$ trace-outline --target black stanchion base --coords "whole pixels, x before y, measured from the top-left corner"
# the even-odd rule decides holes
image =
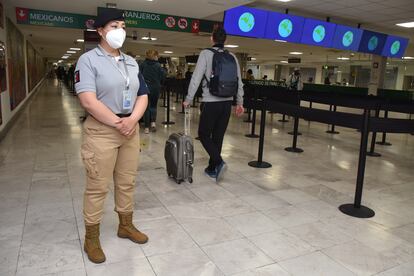
[[[254,134],[246,134],[245,137],[252,138],[258,138],[261,136]]]
[[[245,123],[252,123],[254,121],[250,120],[244,120]]]
[[[288,132],[289,135],[294,135],[294,134],[293,130],[292,132]],[[299,136],[303,134],[300,132],[297,133],[298,137]]]
[[[339,134],[341,133],[337,131],[333,131],[330,130],[326,131],[326,133],[331,134]]]
[[[200,137],[196,137],[195,140],[200,140]]]
[[[171,125],[175,124],[175,122],[167,121],[162,122],[163,125]]]
[[[374,152],[367,152],[367,156],[374,157],[381,157],[382,155],[378,153]]]
[[[248,163],[249,166],[257,168],[269,168],[273,166],[270,163],[262,161],[263,162],[256,161],[252,161]]]
[[[377,142],[376,144],[384,146],[392,146],[392,144],[388,142]]]
[[[296,153],[300,153],[304,152],[304,150],[300,148],[288,147],[284,149],[286,150],[284,151]]]
[[[375,212],[371,209],[367,207],[363,206],[362,206],[359,208],[355,207],[355,205],[353,204],[345,204],[340,206],[339,205],[339,210],[343,213],[353,217],[362,218],[370,218],[375,216]]]
[[[281,120],[283,119],[277,121],[284,123],[287,122],[289,122],[289,120]]]

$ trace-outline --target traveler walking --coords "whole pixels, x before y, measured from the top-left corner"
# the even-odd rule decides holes
[[[211,39],[214,44],[212,48],[201,51],[190,83],[186,100],[182,103],[187,108],[193,100],[199,86],[202,81],[202,105],[198,133],[201,143],[210,156],[209,165],[205,170],[205,174],[218,182],[222,177],[227,167],[221,156],[222,144],[231,113],[231,107],[235,95],[236,97],[236,115],[240,116],[244,113],[243,102],[243,85],[241,77],[240,68],[236,57],[231,53],[224,49],[224,44],[226,40],[226,32],[222,27],[218,27],[213,31]]]
[[[101,246],[99,238],[99,226],[103,216],[104,201],[107,193],[109,184],[114,180],[115,209],[119,217],[118,237],[127,238],[136,243],[144,243],[148,242],[148,237],[133,226],[134,193],[137,171],[140,142],[137,127],[137,122],[143,115],[148,104],[146,84],[139,75],[139,68],[134,58],[130,57],[119,50],[122,46],[126,37],[124,16],[122,11],[115,9],[109,9],[99,14],[95,23],[97,31],[101,38],[98,47],[82,55],[79,59],[75,73],[75,88],[82,105],[89,114],[83,126],[83,141],[81,149],[81,154],[86,170],[87,178],[84,199],[84,208],[83,212],[86,230],[84,249],[90,260],[95,263],[105,262],[106,258]]]

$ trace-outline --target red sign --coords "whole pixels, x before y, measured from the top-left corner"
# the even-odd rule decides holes
[[[174,28],[176,24],[176,21],[174,17],[170,16],[165,19],[165,23],[168,28]]]
[[[193,20],[192,23],[192,33],[199,33],[200,29],[200,21],[198,20]]]
[[[16,8],[16,18],[18,22],[27,22],[29,18],[29,9],[21,8]]]

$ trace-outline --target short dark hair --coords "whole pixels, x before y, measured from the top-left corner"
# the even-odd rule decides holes
[[[249,69],[248,68],[247,73],[252,74],[253,74],[253,73],[252,69]]]
[[[221,26],[217,26],[213,31],[212,36],[214,43],[220,44],[224,44],[226,40],[227,36],[225,29]]]

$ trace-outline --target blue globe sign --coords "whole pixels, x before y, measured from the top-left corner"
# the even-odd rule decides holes
[[[241,31],[246,32],[246,33],[251,31],[254,27],[255,23],[255,19],[253,15],[254,14],[248,13],[250,12],[246,12],[242,14],[239,19],[239,27]]]
[[[368,48],[370,51],[374,51],[377,48],[379,40],[378,41],[378,37],[374,36],[372,37],[371,37],[368,43]]]
[[[319,25],[315,27],[313,31],[313,40],[317,43],[319,43],[323,41],[326,35],[326,31],[324,26],[323,25]]]
[[[398,41],[393,42],[393,44],[391,46],[390,51],[392,55],[396,55],[399,51],[401,46],[400,41],[396,40]]]
[[[288,19],[285,19],[281,21],[278,28],[278,32],[281,37],[285,38],[291,35],[293,30],[293,26],[292,21]]]
[[[343,46],[348,47],[352,44],[354,37],[354,35],[352,31],[347,31],[344,35],[342,39],[342,42]]]

